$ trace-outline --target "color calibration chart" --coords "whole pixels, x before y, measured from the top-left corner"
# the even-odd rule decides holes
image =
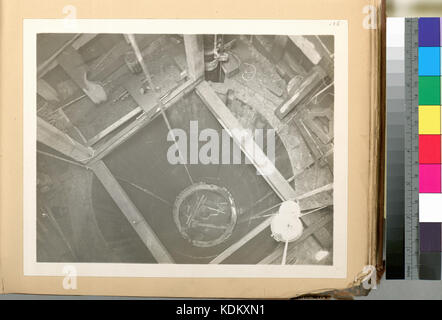
[[[405,279],[405,240],[404,236],[405,224],[405,129],[406,110],[405,105],[405,19],[401,18],[388,18],[387,23],[387,109],[386,155],[387,161],[386,180],[386,212],[387,216],[386,227],[387,234],[386,253],[386,275],[387,279]]]
[[[386,223],[386,273],[387,279],[408,279],[441,280],[442,244],[442,115],[441,109],[442,49],[442,18],[389,18],[387,22],[387,166]]]
[[[419,197],[420,263],[421,275],[429,279],[441,279],[441,237],[442,223],[441,152],[441,75],[441,49],[442,45],[441,36],[441,18],[419,18],[419,25],[419,105]]]

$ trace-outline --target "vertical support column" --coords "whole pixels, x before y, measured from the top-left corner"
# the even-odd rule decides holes
[[[39,117],[37,117],[37,140],[42,143],[73,159],[80,162],[84,163],[92,157],[93,153],[92,149],[86,147],[82,145],[55,127],[45,121]]]
[[[203,37],[200,35],[184,35],[184,40],[186,56],[188,68],[188,73],[190,78],[194,80],[198,79],[204,76],[204,69],[205,71],[204,62],[204,52]]]

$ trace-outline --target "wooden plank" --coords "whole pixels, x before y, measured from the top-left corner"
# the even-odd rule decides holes
[[[200,35],[184,35],[184,42],[187,62],[188,76],[194,80],[198,79],[204,76],[205,70],[204,58],[204,54],[203,37]]]
[[[289,40],[288,36],[284,35],[276,35],[273,44],[271,51],[271,54],[273,58],[273,61],[278,62],[283,58],[286,47]]]
[[[294,119],[294,121],[293,122],[300,133],[306,145],[315,161],[320,160],[323,156],[323,154],[321,150],[314,139],[312,135],[305,125],[304,122],[300,119]]]
[[[83,90],[87,89],[87,86],[84,80],[84,75],[89,71],[87,66],[83,60],[82,56],[71,46],[69,46],[63,50],[57,58],[58,63],[76,84]]]
[[[265,35],[253,35],[255,36],[251,36],[251,42],[255,48],[259,53],[265,57],[270,61],[276,63],[279,61],[274,60],[274,56],[271,52],[272,46],[271,41],[273,41],[273,39],[271,40],[269,39],[273,36]]]
[[[313,196],[324,192],[328,192],[333,191],[333,183],[326,185],[311,191],[304,194],[296,197],[296,200],[302,200]]]
[[[72,165],[77,166],[82,168],[86,168],[86,166],[77,162],[69,160],[65,158],[58,156],[55,155],[51,153],[46,152],[39,150],[37,150],[37,153],[45,156],[50,157],[54,159],[68,163]]]
[[[309,113],[305,115],[304,122],[315,134],[320,140],[324,145],[329,144],[333,140],[334,134],[334,121],[332,111],[329,107],[328,109],[321,111],[315,111],[311,110]],[[314,120],[318,118],[327,118],[328,122],[328,125],[326,129]]]
[[[68,41],[61,47],[51,56],[43,62],[37,67],[37,77],[41,77],[45,75],[51,69],[57,66],[56,58],[68,47],[72,45],[81,35],[82,34],[76,34]]]
[[[334,214],[330,213],[319,219],[314,223],[308,226],[305,230],[303,236],[297,240],[303,242],[309,240],[307,239],[312,239],[321,246],[321,244],[317,239],[316,235],[328,225],[333,222],[333,215]],[[289,249],[287,253],[287,261],[293,261],[299,254],[297,248],[300,243],[293,242],[291,246],[289,244]],[[274,263],[279,264],[280,262],[279,257]]]
[[[90,79],[105,81],[121,68],[127,68],[125,62],[125,55],[131,48],[126,41],[121,41],[119,42],[98,60],[92,63],[90,67]],[[154,35],[159,37],[152,41],[152,34],[148,37],[142,37],[140,44],[140,48],[143,48],[141,52],[143,56],[150,56],[163,45],[164,45],[166,37],[163,35]],[[127,35],[124,35],[125,39],[128,39]]]
[[[283,103],[280,107],[275,110],[275,114],[279,119],[283,119],[286,116],[298,105],[321,83],[326,76],[326,74],[322,68],[318,66],[313,68],[310,73],[300,86],[295,90],[290,99]]]
[[[290,36],[291,41],[301,50],[314,65],[320,65],[324,69],[331,79],[335,78],[334,77],[334,70],[333,55],[325,45],[320,38],[320,36]]]
[[[321,54],[318,51],[314,44],[310,40],[303,36],[289,36],[290,39],[304,54],[314,65],[318,64],[322,58]]]
[[[325,226],[330,222],[333,221],[333,214],[328,214],[315,223],[307,227],[300,238],[292,243],[289,243],[289,248],[287,256],[287,260],[290,260],[293,256],[295,252],[296,247],[305,241],[319,230]],[[279,264],[282,259],[283,251],[283,247],[281,246],[275,250],[275,251],[265,258],[261,260],[258,264],[271,264],[275,263]]]
[[[159,106],[157,104],[148,115],[145,113],[115,135],[96,149],[96,156],[90,161],[92,162],[100,160],[111,152],[120,145],[126,141],[137,132],[144,127],[154,119],[161,114]],[[198,82],[193,80],[189,80],[178,87],[169,94],[161,99],[163,103],[163,108],[167,110],[171,106],[189,92],[194,89]]]
[[[271,160],[266,157],[266,156],[252,138],[246,139],[242,136],[237,136],[236,132],[243,129],[239,122],[220,99],[207,82],[204,81],[195,88],[198,94],[226,131],[227,130],[233,139],[239,146],[253,164],[254,164],[258,171],[262,173],[263,177],[279,197],[283,201],[290,200],[294,200],[296,196],[295,192],[289,183],[276,168]],[[240,240],[211,261],[211,263],[215,263],[219,264],[238,250],[246,243],[252,239],[261,232],[270,226],[271,217],[247,234]]]
[[[234,244],[225,250],[210,262],[210,264],[219,264],[230,256],[244,245],[255,237],[270,226],[273,217],[267,219],[262,223],[256,227],[242,238]]]
[[[37,82],[37,93],[43,98],[47,101],[58,102],[60,101],[57,91],[47,82],[43,79],[38,79]]]
[[[315,46],[316,50],[318,51],[322,58],[319,64],[325,70],[328,75],[330,79],[334,79],[334,59],[333,61],[334,54],[330,52],[330,51],[323,42],[320,37],[321,36],[306,36],[306,38],[310,40]]]
[[[255,142],[253,137],[241,135],[237,133],[244,130],[244,129],[239,122],[206,81],[204,81],[196,87],[196,91],[205,104],[214,115],[223,127],[223,128],[227,130],[235,142],[254,165],[274,191],[280,197],[282,201],[293,200],[297,197],[292,187],[277,169],[274,164],[264,153],[261,149]]]
[[[99,34],[81,34],[81,35],[78,39],[73,42],[72,47],[76,50],[80,49],[81,47],[85,45],[96,37]]]
[[[156,235],[154,231],[146,221],[142,215],[104,163],[105,162],[99,161],[94,163],[91,167],[97,177],[101,182],[130,224],[137,233],[143,242],[152,254],[158,263],[174,263],[173,259],[167,250]]]
[[[139,75],[134,75],[123,84],[123,87],[129,92],[130,96],[134,99],[138,106],[140,106],[146,112],[150,112],[157,102],[157,95],[154,88],[151,88],[143,92],[139,92],[142,87],[144,88],[147,86],[142,82],[144,79],[144,74]]]
[[[57,60],[59,64],[69,76],[83,91],[96,105],[107,100],[107,95],[103,87],[99,84],[88,80],[87,76],[89,69],[83,60],[82,56],[71,46],[69,46],[58,56]]]
[[[91,159],[93,155],[93,150],[82,145],[70,137],[66,134],[50,124],[45,121],[39,117],[37,117],[37,140],[42,143],[73,159],[82,163],[84,163]]]
[[[133,110],[108,127],[89,140],[87,143],[90,147],[91,146],[95,144],[100,140],[112,132],[131,119],[142,112],[142,107],[138,107]]]
[[[61,108],[57,110],[57,111],[61,118],[60,120],[64,120],[66,128],[66,133],[74,138],[78,138],[80,139],[82,144],[84,145],[88,144],[86,139],[80,130],[72,123],[63,110]]]
[[[37,67],[37,72],[39,79],[45,75],[59,65],[56,59],[61,52],[66,48],[72,45],[73,48],[77,50],[93,39],[98,35],[96,34],[76,34],[72,39],[65,43],[62,47],[55,51],[53,55],[46,60]]]
[[[333,239],[331,231],[333,230],[333,224],[331,220],[329,223],[319,230],[312,235],[312,236],[318,243],[322,248],[327,250],[331,250],[333,246]],[[329,205],[328,207],[324,207],[312,210],[308,212],[302,216],[303,222],[307,227],[318,222],[318,220],[325,216],[330,214],[334,210]]]

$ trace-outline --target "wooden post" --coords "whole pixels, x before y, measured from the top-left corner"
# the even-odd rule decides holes
[[[204,59],[204,50],[203,39],[201,35],[184,35],[184,40],[188,71],[189,77],[194,80],[204,77],[205,68]]]
[[[39,117],[37,117],[37,140],[42,143],[73,159],[82,163],[86,163],[93,155],[93,150],[82,145],[64,133],[60,130],[48,123]]]
[[[155,233],[126,193],[107,167],[102,161],[99,161],[90,166],[107,191],[131,225],[137,233],[142,241],[152,254],[158,263],[174,263],[173,259],[158,238]]]

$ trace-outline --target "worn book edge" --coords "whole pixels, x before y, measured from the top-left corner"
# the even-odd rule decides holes
[[[368,244],[369,248],[367,260],[368,266],[372,266],[376,271],[377,282],[379,283],[385,269],[383,258],[384,209],[385,133],[385,96],[386,80],[385,76],[386,70],[385,60],[386,56],[386,0],[373,0],[373,5],[377,10],[377,28],[371,32],[370,50],[371,52],[370,68],[371,72],[370,77],[371,82],[370,93],[370,104],[372,107],[370,110],[370,137],[369,146],[370,150],[369,169],[369,192],[367,205],[369,214],[368,217]],[[325,290],[309,293],[313,296],[341,298],[347,298],[357,296],[363,296],[368,294],[371,290],[363,288],[362,284],[370,274],[366,270],[361,270],[360,274],[355,278],[354,282],[348,285],[348,287],[340,290]]]
[[[383,232],[384,210],[384,175],[385,123],[385,65],[384,61],[385,57],[386,6],[385,0],[374,0],[378,9],[378,27],[372,35],[373,39],[371,42],[372,57],[371,94],[373,108],[371,109],[370,124],[370,159],[369,208],[369,251],[368,264],[375,266],[380,276],[383,272]]]
[[[2,270],[3,255],[2,254],[3,251],[2,248],[4,242],[3,239],[3,228],[2,230],[3,222],[2,224],[3,218],[3,194],[2,190],[4,189],[3,180],[4,173],[3,166],[3,162],[1,161],[4,157],[4,149],[3,147],[5,135],[3,131],[4,130],[2,125],[0,125],[0,178],[1,176],[0,183],[0,294],[5,293],[4,280]],[[5,30],[4,23],[5,16],[3,8],[3,0],[0,0],[0,76],[3,74],[3,65],[4,61],[3,56],[4,45],[4,41],[1,41],[4,37]],[[0,105],[3,105],[3,82],[3,77],[0,77]],[[0,120],[2,117],[0,112],[0,114]]]

